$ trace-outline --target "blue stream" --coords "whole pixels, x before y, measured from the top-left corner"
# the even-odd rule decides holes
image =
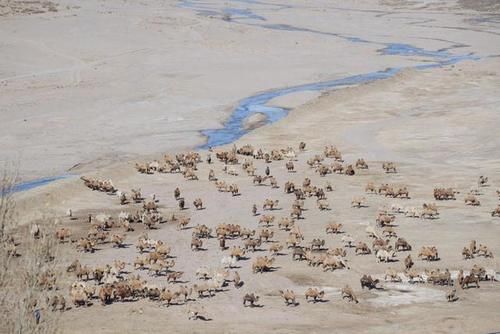
[[[267,106],[266,104],[274,98],[294,93],[308,91],[323,91],[335,89],[343,87],[362,84],[392,77],[405,68],[390,68],[386,70],[356,75],[344,78],[328,81],[301,85],[264,92],[246,98],[240,101],[227,121],[224,123],[222,128],[203,130],[202,134],[207,136],[207,142],[198,148],[203,149],[228,144],[240,138],[248,132],[243,125],[243,121],[250,116],[256,113],[261,113],[267,115],[267,123],[270,124],[280,120],[288,114],[288,110],[284,108]],[[383,55],[393,55],[416,56],[431,57],[436,61],[417,65],[408,68],[414,68],[420,70],[455,64],[461,61],[468,60],[476,60],[480,58],[472,54],[460,55],[452,55],[445,51],[428,51],[405,44],[388,44],[386,48],[379,50]]]
[[[230,20],[232,23],[258,27],[266,29],[317,34],[343,39],[355,43],[367,43],[382,46],[378,51],[380,55],[417,57],[426,58],[427,61],[410,67],[397,67],[369,73],[356,75],[329,81],[307,84],[272,90],[256,94],[239,101],[229,118],[220,129],[209,129],[201,131],[207,138],[207,143],[198,147],[202,149],[228,144],[240,138],[248,132],[244,127],[244,120],[256,113],[266,114],[268,124],[274,123],[287,116],[289,109],[265,105],[271,100],[277,97],[300,92],[311,91],[322,91],[331,90],[347,86],[362,84],[392,77],[403,69],[412,68],[420,70],[451,65],[466,60],[476,60],[480,58],[472,54],[455,55],[449,52],[450,49],[457,48],[461,45],[454,45],[448,48],[437,50],[427,50],[403,43],[382,43],[370,41],[353,36],[321,31],[284,24],[267,23],[267,18],[254,13],[248,8],[243,9],[225,8],[221,11],[214,7],[210,2],[193,0],[181,0],[178,6],[193,10],[200,15],[208,15],[221,16],[221,13],[228,13],[232,15]],[[232,1],[253,4],[271,5],[271,4],[252,0],[236,0]],[[272,4],[283,8],[292,6]]]
[[[260,27],[266,29],[309,33],[325,35],[346,40],[355,43],[365,43],[376,44],[382,47],[379,51],[380,55],[422,57],[431,61],[410,67],[401,68],[397,67],[369,73],[356,75],[329,81],[306,84],[267,91],[242,99],[235,108],[228,120],[224,123],[222,128],[202,130],[202,134],[207,135],[207,142],[198,149],[203,149],[228,144],[240,138],[248,132],[243,125],[243,120],[256,113],[266,114],[268,124],[276,122],[287,116],[289,109],[265,105],[272,99],[294,93],[309,91],[326,91],[348,86],[362,84],[392,77],[405,68],[426,69],[451,65],[466,60],[476,60],[480,58],[472,54],[455,55],[449,52],[449,48],[435,51],[422,49],[408,44],[396,43],[381,43],[369,41],[353,36],[320,31],[283,24],[261,23],[268,21],[264,16],[258,15],[248,8],[243,9],[228,7],[221,10],[216,9],[208,2],[193,0],[180,0],[178,7],[194,10],[199,15],[221,16],[228,13],[231,17],[230,22],[234,23]],[[54,181],[69,177],[69,175],[43,178],[18,184],[14,187],[13,192],[25,191],[45,185]],[[235,2],[276,6],[280,9],[290,8],[290,5],[278,5],[250,0],[235,0]]]
[[[48,177],[22,182],[17,184],[12,188],[12,192],[20,192],[30,190],[34,188],[35,188],[46,185],[52,182],[70,177],[69,175],[65,175],[61,176]]]

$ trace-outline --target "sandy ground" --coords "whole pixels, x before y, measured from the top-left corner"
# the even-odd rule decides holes
[[[74,164],[92,162],[79,172],[111,179],[121,191],[140,187],[145,195],[157,194],[163,215],[174,213],[191,216],[192,225],[203,224],[213,227],[224,221],[256,229],[258,218],[251,216],[251,204],[261,205],[265,198],[280,199],[279,209],[271,213],[277,217],[288,216],[293,196],[283,194],[283,185],[288,179],[300,184],[308,176],[314,185],[323,186],[330,181],[335,191],[326,194],[332,210],[319,212],[313,199],[306,200],[305,219],[298,222],[305,235],[305,244],[318,237],[325,238],[327,247],[341,247],[340,236],[325,235],[324,227],[333,220],[344,224],[346,232],[361,241],[370,242],[364,231],[367,223],[374,224],[377,208],[394,203],[418,207],[431,200],[434,186],[454,187],[461,191],[456,201],[439,202],[440,218],[429,221],[398,216],[396,231],[413,245],[412,255],[419,271],[429,268],[468,270],[476,263],[500,272],[500,220],[489,214],[499,203],[495,191],[500,188],[500,140],[497,134],[500,117],[497,110],[500,66],[498,51],[498,25],[473,20],[481,15],[454,2],[427,2],[385,1],[379,6],[364,1],[338,2],[322,11],[297,1],[286,16],[261,4],[263,13],[283,24],[293,19],[316,29],[330,29],[364,38],[409,41],[432,49],[450,45],[440,39],[467,44],[460,49],[476,52],[485,58],[444,68],[419,71],[407,70],[390,79],[315,96],[300,95],[277,99],[271,103],[294,108],[285,119],[250,132],[236,143],[269,149],[308,143],[306,152],[299,154],[295,173],[287,173],[284,160],[268,165],[282,187],[254,186],[250,177],[224,175],[221,162],[199,164],[200,181],[186,181],[178,174],[137,175],[129,158],[144,159],[161,158],[157,152],[177,152],[203,141],[196,131],[218,125],[237,99],[262,90],[413,63],[409,58],[376,56],[373,46],[354,46],[340,39],[328,44],[330,37],[296,32],[289,34],[247,26],[232,26],[227,22],[194,14],[169,4],[160,19],[148,6],[125,3],[126,10],[115,11],[111,2],[99,2],[103,17],[96,16],[93,2],[63,11],[37,29],[53,29],[66,19],[77,31],[81,25],[103,24],[103,36],[83,37],[78,42],[59,36],[57,47],[86,55],[85,65],[66,58],[65,70],[51,76],[30,76],[35,71],[46,71],[48,61],[58,70],[62,63],[44,46],[32,42],[33,52],[49,53],[25,73],[28,77],[5,80],[1,101],[2,156],[23,151],[22,175],[26,178],[60,172]],[[482,333],[500,331],[498,316],[499,283],[483,281],[480,289],[459,290],[457,303],[446,303],[444,296],[448,288],[425,285],[383,283],[380,291],[360,290],[359,279],[364,272],[380,277],[390,267],[402,272],[405,253],[398,253],[397,262],[378,264],[373,255],[356,256],[351,248],[346,256],[351,269],[326,272],[292,260],[289,250],[276,259],[276,272],[251,274],[251,261],[257,256],[267,254],[268,245],[237,265],[245,284],[198,301],[208,309],[211,321],[188,322],[185,304],[161,308],[157,302],[141,301],[68,310],[60,319],[64,333],[157,332],[161,330],[188,333],[295,332],[332,333],[447,332]],[[88,213],[134,211],[134,206],[123,208],[116,197],[87,190],[78,179],[67,179],[17,195],[20,223],[44,216],[55,216],[78,236],[88,230],[84,222]],[[206,242],[207,251],[190,251],[191,230],[179,231],[168,223],[148,234],[171,245],[178,270],[182,270],[188,285],[195,283],[194,271],[202,265],[218,267],[224,253],[218,249],[216,238]],[[183,42],[183,50],[174,47],[159,53],[122,55],[111,61],[108,52],[125,52],[123,23],[149,28],[154,24],[136,20],[138,16],[166,22],[160,32],[149,32],[169,36],[169,47]],[[363,156],[371,168],[354,176],[330,175],[322,178],[305,164],[307,160],[329,143],[342,150],[346,163]],[[128,248],[118,249],[103,244],[95,254],[77,253],[71,245],[62,245],[66,263],[75,258],[95,267],[120,259],[131,263],[137,255],[134,244],[143,227],[127,234]],[[366,194],[368,208],[350,208],[351,197],[364,194],[364,186],[368,181],[409,185],[411,200],[392,199]],[[47,19],[43,16],[15,16],[0,20],[0,32],[8,42],[26,46],[26,40],[12,33],[29,35],[38,20]],[[460,253],[472,238],[490,247],[496,258],[463,260]],[[482,188],[479,207],[464,206],[463,197],[480,175],[488,175],[491,186]],[[239,184],[241,197],[218,192],[207,178],[209,168],[221,179]],[[326,303],[306,303],[302,293],[311,285],[326,290]],[[441,260],[431,263],[415,259],[421,246],[437,245]],[[338,289],[350,283],[361,301],[356,305],[341,300]],[[135,50],[157,41],[158,35],[147,41],[132,27],[128,32]],[[277,290],[292,289],[299,295],[297,307],[286,307]],[[260,295],[262,308],[243,308],[241,300],[248,291]],[[118,36],[108,44],[92,49],[91,44],[106,39],[106,25],[117,25]],[[179,213],[173,195],[173,188],[180,186],[189,208]],[[395,160],[400,173],[383,174],[380,161]],[[19,70],[8,71],[12,63],[1,63],[3,76],[23,76]],[[184,117],[185,122],[163,123],[155,117]],[[199,196],[207,208],[197,212],[190,203]],[[288,234],[272,225],[276,241],[283,242]],[[284,59],[281,55],[298,40],[301,47]],[[165,278],[154,278],[140,271],[150,282],[166,287]],[[62,218],[69,207],[76,213],[76,222]],[[75,82],[56,91],[55,87],[76,76]],[[256,160],[257,174],[262,174],[266,164]],[[137,78],[142,78],[140,89],[131,90],[130,81],[137,85]],[[187,131],[183,134],[163,131],[170,127]],[[229,240],[228,246],[241,244],[241,239]],[[103,68],[92,73],[93,61]],[[68,28],[62,35],[79,33]],[[178,74],[172,77],[165,76],[170,70]],[[383,27],[390,23],[390,35]],[[425,18],[430,22],[412,24]],[[185,54],[190,47],[198,52]],[[39,129],[50,125],[50,132]],[[257,116],[248,123],[261,121]],[[235,37],[244,33],[244,40]]]
[[[463,261],[459,251],[473,238],[491,247],[495,255],[499,254],[500,221],[488,213],[499,203],[495,191],[500,183],[498,147],[500,143],[488,125],[498,124],[498,116],[494,112],[494,103],[481,103],[471,91],[471,81],[486,94],[500,83],[498,72],[486,69],[495,67],[496,59],[479,64],[471,63],[450,69],[405,73],[387,81],[328,94],[294,111],[283,121],[257,130],[236,144],[251,143],[257,147],[284,147],[305,139],[309,149],[298,157],[296,173],[287,173],[283,161],[270,163],[271,171],[281,186],[289,179],[299,184],[307,175],[315,185],[324,186],[329,180],[336,190],[326,194],[333,211],[319,212],[313,199],[306,200],[305,219],[297,222],[305,234],[305,243],[317,237],[325,238],[327,247],[341,247],[340,236],[325,236],[324,227],[330,221],[343,222],[346,231],[357,240],[370,242],[364,231],[367,224],[373,224],[377,209],[383,205],[397,204],[417,207],[432,200],[433,186],[454,186],[462,192],[457,201],[439,202],[440,218],[434,221],[398,217],[396,231],[413,245],[412,255],[415,260],[421,245],[437,245],[442,260],[432,263],[416,260],[417,271],[432,268],[468,271],[475,262],[499,272],[498,258]],[[381,277],[388,267],[402,271],[405,252],[397,255],[398,262],[378,265],[373,256],[356,256],[351,248],[346,256],[352,269],[327,272],[293,261],[289,251],[277,258],[275,272],[258,275],[251,273],[251,262],[255,256],[267,254],[265,245],[262,252],[251,254],[249,260],[238,262],[240,275],[246,284],[240,289],[228,288],[214,297],[200,301],[209,311],[212,321],[191,323],[186,320],[186,306],[177,306],[166,309],[153,302],[142,301],[103,307],[99,305],[66,312],[62,318],[64,331],[85,333],[91,328],[103,332],[153,331],[166,327],[175,332],[252,332],[256,330],[283,332],[350,332],[385,333],[403,329],[408,332],[490,332],[499,330],[496,312],[499,294],[498,283],[482,283],[480,289],[459,290],[459,301],[450,305],[443,297],[448,289],[434,286],[383,283],[384,290],[372,292],[360,290],[359,278],[364,272]],[[212,165],[202,164],[198,173],[201,181],[184,181],[180,175],[139,175],[128,165],[100,171],[97,175],[111,176],[120,190],[141,187],[145,195],[156,194],[160,201],[162,213],[167,216],[174,213],[189,215],[194,225],[200,223],[213,227],[222,222],[231,222],[255,229],[258,220],[250,214],[252,203],[260,204],[267,198],[280,199],[280,209],[273,212],[278,218],[288,215],[293,196],[283,194],[282,189],[254,186],[248,176],[227,176],[222,171],[223,163],[217,162]],[[116,214],[122,209],[116,197],[89,191],[77,181],[66,180],[20,196],[41,199],[41,204],[61,216],[68,207],[73,208],[80,221],[84,221],[88,212],[107,212]],[[172,246],[178,270],[184,271],[189,285],[195,282],[194,271],[202,265],[217,267],[223,255],[213,238],[205,245],[208,250],[196,253],[189,250],[190,230],[178,232],[174,226],[167,224],[149,234]],[[322,178],[304,163],[307,159],[320,151],[325,143],[334,143],[342,148],[347,162],[359,157],[367,158],[370,169],[352,177],[333,175]],[[368,208],[356,209],[350,207],[351,197],[364,194],[364,186],[368,181],[407,184],[410,190],[411,200],[391,200],[375,195],[366,195]],[[137,254],[133,246],[119,250],[105,245],[94,255],[77,254],[68,245],[68,261],[75,257],[91,265],[102,265],[116,259],[132,262]],[[299,296],[300,306],[286,307],[276,291],[280,289],[292,289],[301,294],[312,285],[326,290],[327,302],[312,305]],[[490,177],[491,186],[482,188],[481,207],[464,206],[463,197],[481,173]],[[213,168],[219,178],[239,184],[242,195],[237,197],[218,192],[206,178],[209,168]],[[400,172],[393,175],[383,174],[379,162],[370,156],[384,154],[397,162]],[[353,285],[361,304],[353,305],[339,299],[339,289],[346,283]],[[241,298],[246,291],[260,294],[263,308],[248,309],[241,306]],[[172,192],[178,185],[190,208],[179,213]],[[206,210],[196,211],[190,204],[195,197],[202,197]],[[85,222],[68,222],[64,223],[78,233],[85,231]],[[288,234],[273,226],[276,241],[284,242]],[[141,227],[127,235],[127,242],[133,244],[142,231]],[[165,287],[165,281],[141,273],[149,281]],[[420,114],[404,116],[413,105],[419,105]],[[361,115],[368,106],[373,117],[367,122]],[[391,91],[391,101],[380,99],[381,91]],[[256,161],[258,173],[262,173],[266,164]],[[454,108],[438,101],[454,100]],[[240,240],[228,241],[229,246],[241,244]],[[437,94],[433,87],[448,87]],[[408,140],[420,141],[421,145],[407,144]],[[427,82],[427,90],[417,89]],[[25,211],[35,210],[31,203]],[[446,150],[441,145],[457,148]],[[326,122],[335,114],[335,121]]]

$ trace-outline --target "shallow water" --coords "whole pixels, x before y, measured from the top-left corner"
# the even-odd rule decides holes
[[[250,96],[241,100],[234,109],[228,120],[224,123],[222,128],[201,130],[201,133],[207,137],[207,143],[197,148],[204,149],[229,144],[240,138],[248,132],[244,127],[244,120],[256,113],[264,113],[267,117],[267,124],[271,124],[287,116],[289,109],[272,106],[266,104],[274,98],[296,93],[309,91],[318,92],[337,89],[347,86],[358,85],[392,77],[403,69],[412,68],[420,70],[451,65],[466,60],[475,60],[480,59],[473,54],[454,54],[449,51],[461,45],[453,45],[448,48],[437,50],[428,50],[404,43],[383,43],[365,40],[359,37],[321,31],[284,24],[269,23],[265,17],[254,13],[250,8],[241,9],[237,11],[233,8],[222,9],[222,13],[232,13],[239,14],[231,18],[232,23],[256,26],[266,29],[294,32],[302,32],[325,35],[346,40],[353,43],[367,43],[381,46],[377,53],[382,56],[418,57],[426,58],[427,62],[410,67],[396,67],[369,73],[356,75],[328,81],[307,84],[272,90]],[[185,8],[193,10],[200,15],[204,15],[208,12],[216,16],[222,16],[221,11],[217,9],[217,6],[208,2],[201,2],[194,0],[180,1],[179,6]],[[249,5],[253,4],[272,5],[263,2],[247,0],[238,0]],[[254,22],[247,20],[254,18]]]
[[[267,117],[267,124],[271,124],[283,118],[288,114],[289,110],[275,106],[271,107],[266,105],[271,99],[291,94],[308,91],[324,91],[342,88],[342,87],[362,84],[372,82],[383,79],[391,78],[403,69],[412,68],[420,70],[451,65],[466,60],[475,60],[480,59],[472,54],[456,55],[451,54],[447,51],[429,51],[406,44],[394,43],[396,44],[389,44],[384,48],[380,49],[379,53],[383,55],[413,56],[428,57],[433,58],[434,62],[421,64],[412,67],[400,68],[391,68],[375,72],[367,73],[329,81],[313,83],[273,90],[251,96],[240,101],[233,111],[229,118],[220,129],[213,129],[203,130],[202,134],[207,136],[207,142],[198,148],[203,149],[228,144],[240,138],[248,132],[244,127],[243,121],[247,118],[255,113],[264,113]]]
[[[12,192],[18,192],[25,191],[42,186],[46,185],[52,182],[70,177],[72,176],[70,175],[65,175],[61,176],[48,177],[22,182],[21,182],[17,184],[13,187]]]
[[[221,129],[205,130],[201,132],[207,136],[207,143],[199,147],[202,149],[228,144],[238,139],[248,132],[243,126],[243,121],[250,116],[256,113],[262,113],[266,115],[268,124],[278,121],[286,116],[289,110],[285,108],[267,106],[266,104],[274,98],[290,94],[307,91],[323,91],[346,86],[350,86],[382,79],[388,78],[397,73],[400,69],[388,69],[388,70],[376,72],[323,82],[307,84],[269,91],[251,96],[240,101],[229,118]]]

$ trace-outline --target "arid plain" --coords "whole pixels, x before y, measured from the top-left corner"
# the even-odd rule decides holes
[[[306,332],[330,333],[447,332],[482,333],[499,331],[498,310],[500,293],[498,281],[480,281],[480,288],[460,288],[456,276],[459,270],[469,271],[476,264],[495,274],[500,271],[500,219],[490,214],[499,205],[500,171],[498,92],[500,85],[500,15],[494,1],[329,1],[280,3],[272,1],[186,2],[68,1],[37,7],[36,3],[3,2],[0,28],[2,42],[0,116],[0,160],[19,161],[20,178],[25,182],[41,177],[67,175],[65,179],[16,194],[18,228],[14,233],[22,259],[22,236],[35,220],[57,221],[57,227],[41,225],[41,231],[68,228],[73,240],[88,236],[88,215],[111,214],[117,222],[119,213],[140,211],[142,203],[121,205],[119,197],[86,188],[79,176],[111,179],[116,189],[129,194],[139,187],[147,202],[154,194],[165,222],[148,231],[141,222],[132,224],[135,230],[125,233],[122,227],[111,227],[109,234],[125,235],[125,247],[114,247],[110,242],[97,245],[94,253],[78,252],[74,242],[60,244],[58,291],[66,296],[70,309],[60,314],[59,324],[63,333],[156,332],[160,330],[189,333]],[[200,267],[218,268],[233,247],[246,243],[240,238],[227,238],[225,251],[219,248],[216,226],[231,223],[260,232],[259,219],[268,213],[275,216],[273,239],[229,269],[231,279],[237,270],[244,284],[237,289],[231,282],[212,297],[198,298],[167,307],[162,302],[141,297],[129,302],[114,301],[104,307],[96,297],[88,307],[71,305],[68,288],[77,278],[65,268],[76,259],[93,269],[124,260],[128,275],[140,275],[150,286],[174,288],[202,283],[195,274]],[[293,249],[285,247],[275,259],[272,272],[252,273],[252,264],[258,256],[270,256],[269,246],[283,243],[291,236],[276,224],[290,213],[296,195],[284,193],[285,182],[292,181],[300,188],[305,178],[320,189],[332,185],[326,196],[331,210],[319,211],[315,197],[305,197],[303,218],[294,222],[304,235],[301,246],[310,246],[313,238],[325,239],[324,249],[344,248],[349,269],[324,270],[292,259]],[[342,236],[373,245],[365,229],[374,225],[381,207],[422,208],[422,203],[437,203],[438,219],[413,218],[395,212],[394,231],[412,245],[412,251],[397,252],[393,262],[379,264],[374,254],[356,256],[354,248],[343,247]],[[133,268],[137,256],[136,242],[143,232],[169,246],[175,265],[171,271],[183,271],[182,283],[167,283],[167,278]],[[208,151],[199,147],[209,140],[201,131],[226,127],[231,134],[240,131],[226,122],[247,97],[275,91],[250,118],[241,120],[243,131],[231,142]],[[195,172],[200,180],[187,180],[179,173],[139,174],[134,165],[193,150],[203,158]],[[227,166],[239,175],[228,175],[215,153],[229,150],[249,144],[266,152],[293,147],[295,172],[286,171],[287,158],[270,162],[238,154],[239,163]],[[330,144],[341,150],[344,167],[363,157],[370,168],[355,170],[355,176],[332,173],[322,176],[306,163]],[[451,270],[454,286],[406,282],[404,259],[410,254],[414,261],[413,270],[422,274],[431,269]],[[408,188],[409,200],[367,193],[364,188],[370,182]],[[241,167],[246,158],[253,161],[257,175],[265,175],[266,166],[280,187],[256,185]],[[191,251],[192,229],[200,223],[212,228],[213,238],[202,240],[204,250]],[[478,256],[465,261],[461,251],[473,239],[491,249],[494,258]],[[381,71],[383,79],[299,88],[307,84],[328,82]],[[219,180],[238,185],[240,196],[219,192],[208,176],[211,168]],[[457,200],[437,201],[433,196],[433,188],[454,188]],[[313,286],[325,292],[323,303],[306,302],[303,291]],[[421,247],[434,245],[439,251],[439,261],[425,261],[418,257]],[[189,307],[203,307],[211,321],[188,320]],[[286,306],[278,291],[289,289],[297,293],[298,306]],[[365,274],[381,279],[377,289],[361,289],[360,278]],[[341,288],[351,285],[360,303],[351,303],[341,297]],[[257,293],[261,307],[243,307],[243,295]],[[288,115],[267,126],[265,121],[274,115],[266,107],[278,107]],[[465,205],[464,197],[475,187],[480,206]],[[171,215],[190,218],[189,228],[179,231]],[[325,227],[331,222],[342,223],[343,234],[326,234]],[[387,269],[397,270],[404,282],[384,281]],[[180,211],[173,192],[179,186],[187,208]],[[279,200],[278,210],[262,210],[265,199]],[[394,161],[398,173],[384,173],[382,162]],[[365,197],[365,208],[351,207],[352,198]],[[448,303],[445,295],[455,286],[458,300]],[[488,176],[487,186],[478,187],[478,176]],[[196,210],[192,202],[202,198],[204,210]],[[23,6],[35,6],[34,12],[22,10]],[[332,166],[334,160],[326,157],[323,163]],[[299,150],[299,142],[306,142],[305,150]],[[225,133],[209,132],[223,139]],[[256,203],[259,215],[251,214]],[[205,162],[209,153],[213,163]],[[73,220],[66,215],[71,208]]]

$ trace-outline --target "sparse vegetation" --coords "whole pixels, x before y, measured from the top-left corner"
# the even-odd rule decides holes
[[[31,238],[26,230],[16,225],[15,204],[12,191],[16,181],[16,174],[5,168],[2,174],[2,179],[0,187],[0,231],[1,235],[0,242],[0,323],[2,323],[2,329],[9,333],[58,333],[57,324],[58,316],[49,310],[46,301],[54,292],[58,278],[56,267],[57,249],[57,242],[54,234],[45,223],[45,230],[38,239]],[[16,251],[11,251],[14,246]],[[17,232],[15,237],[13,232]]]

